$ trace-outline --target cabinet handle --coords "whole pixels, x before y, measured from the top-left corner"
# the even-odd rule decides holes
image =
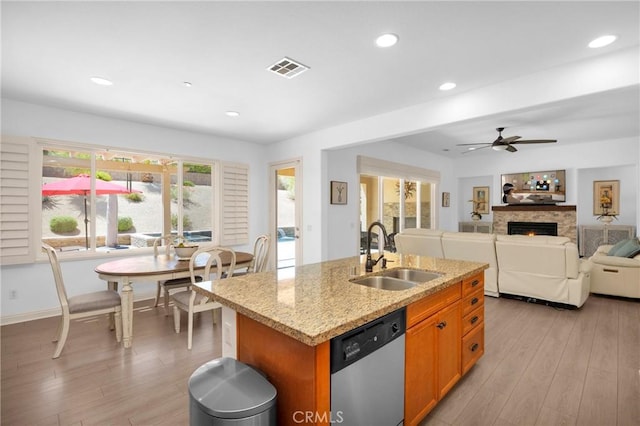
[[[479,284],[479,280],[474,280],[471,284],[472,287],[474,287],[478,285]]]
[[[479,318],[478,316],[475,316],[471,318],[470,322],[471,324],[475,324],[477,322]]]
[[[618,273],[619,271],[614,269],[604,268],[603,267],[603,272],[605,272]]]
[[[471,300],[470,304],[472,305],[476,305],[474,304],[478,303],[479,299],[475,297]]]
[[[442,329],[446,327],[447,325],[446,321],[443,321],[438,324],[437,323],[437,328]]]
[[[479,347],[478,343],[473,343],[470,347],[471,352],[475,352]]]

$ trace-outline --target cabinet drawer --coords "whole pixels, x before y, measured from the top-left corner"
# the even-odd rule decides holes
[[[483,322],[484,318],[484,311],[483,306],[480,306],[463,317],[463,327],[462,334],[465,335],[477,326]]]
[[[462,283],[463,291],[463,297],[464,297],[480,288],[484,289],[484,272],[475,275],[471,277],[464,279]]]
[[[424,298],[407,306],[406,316],[407,320],[407,329],[424,319],[427,318],[450,304],[461,298],[461,285],[460,282],[438,292]]]
[[[475,292],[470,294],[463,299],[463,316],[467,315],[472,311],[476,309],[484,304],[484,296],[483,289],[481,288]]]
[[[465,374],[476,362],[484,353],[484,324],[483,322],[473,330],[470,333],[463,337],[462,344],[462,373]]]

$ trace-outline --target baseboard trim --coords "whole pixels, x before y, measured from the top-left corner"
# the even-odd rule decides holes
[[[59,307],[50,309],[21,313],[20,314],[8,315],[0,317],[0,326],[8,325],[25,322],[41,319],[53,317],[61,315],[61,308]],[[136,302],[152,299],[155,299],[155,295],[142,295],[142,297],[133,299],[135,303]]]
[[[504,293],[500,292],[500,297],[522,301],[530,303],[548,306],[558,309],[574,310],[578,309],[576,306],[559,302],[555,302],[531,297],[511,294]]]

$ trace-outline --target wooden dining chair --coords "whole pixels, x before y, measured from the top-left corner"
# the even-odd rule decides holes
[[[174,327],[176,333],[180,333],[180,310],[186,311],[188,316],[188,326],[187,347],[190,351],[192,347],[193,323],[193,317],[195,313],[218,309],[222,307],[219,303],[212,300],[208,297],[201,295],[191,288],[190,289],[171,294],[170,296],[174,303],[173,311]],[[204,268],[203,280],[207,280],[211,279],[211,270],[215,265],[215,279],[217,280],[233,276],[236,260],[236,255],[234,250],[230,248],[212,246],[199,249],[194,253],[190,259],[190,276],[192,285],[196,283],[197,277],[194,272],[196,259],[201,256],[208,256]],[[220,254],[227,251],[231,256],[231,262],[224,272]]]
[[[191,279],[188,277],[184,278],[180,278],[162,281],[158,281],[157,284],[156,294],[154,302],[154,307],[157,307],[160,299],[160,294],[163,293],[163,301],[165,313],[165,317],[169,315],[169,309],[170,291],[176,289],[189,287],[191,283]],[[173,235],[164,235],[155,239],[153,247],[154,249],[154,257],[158,257],[161,247],[164,247],[165,254],[167,257],[171,256],[171,247],[175,244],[178,237]]]
[[[234,271],[234,276],[243,275],[249,273],[254,273],[266,271],[268,266],[268,261],[270,250],[270,236],[265,234],[257,237],[254,243],[253,258],[246,271]]]
[[[53,357],[54,359],[59,357],[67,340],[70,324],[70,320],[80,318],[103,314],[107,314],[114,313],[115,321],[116,340],[120,343],[122,336],[121,297],[117,291],[109,290],[99,291],[68,297],[66,291],[63,279],[62,272],[55,249],[49,245],[43,243],[42,248],[47,252],[52,269],[57,292],[62,311],[62,316],[55,336],[53,342],[58,342]]]

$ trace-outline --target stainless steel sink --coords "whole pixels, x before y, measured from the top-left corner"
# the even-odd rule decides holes
[[[371,276],[359,278],[351,281],[353,283],[361,285],[379,289],[397,291],[409,289],[415,287],[418,283],[388,276],[379,276]]]
[[[442,276],[442,274],[427,271],[417,270],[405,268],[397,268],[393,269],[387,270],[381,274],[386,277],[390,277],[412,282],[417,283],[422,283],[438,278]]]

